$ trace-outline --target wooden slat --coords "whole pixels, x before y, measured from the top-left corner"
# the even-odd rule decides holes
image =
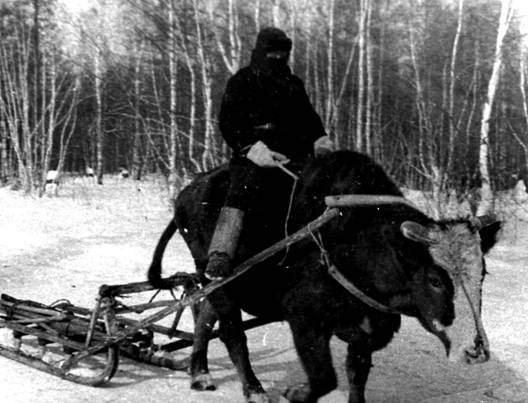
[[[363,206],[376,206],[398,204],[405,204],[411,207],[416,208],[412,203],[403,197],[391,195],[380,195],[358,194],[344,194],[342,195],[333,195],[325,197],[325,204],[330,207],[340,207]]]

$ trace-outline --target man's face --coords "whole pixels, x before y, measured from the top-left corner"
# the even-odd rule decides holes
[[[288,57],[288,52],[286,51],[281,50],[277,50],[275,51],[270,51],[266,52],[266,58],[269,59],[273,59],[275,60],[280,59],[284,59]]]

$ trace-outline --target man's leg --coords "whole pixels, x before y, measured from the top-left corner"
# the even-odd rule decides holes
[[[226,277],[230,274],[230,265],[234,257],[240,234],[242,227],[244,212],[237,208],[225,206],[221,209],[214,234],[211,241],[209,249],[209,260],[205,272],[205,276],[211,280],[220,279]]]
[[[211,241],[208,254],[209,260],[205,272],[205,276],[211,280],[225,278],[231,273],[231,263],[235,255],[240,234],[243,226],[244,212],[251,208],[255,202],[260,186],[260,168],[245,158],[239,157],[234,157],[230,163],[230,183],[224,207],[221,210],[217,222],[216,228]]]

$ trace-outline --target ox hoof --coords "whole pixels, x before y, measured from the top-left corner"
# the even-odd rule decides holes
[[[264,392],[251,392],[247,397],[247,403],[270,403],[271,401],[268,395]]]
[[[289,387],[283,394],[283,395],[289,402],[293,402],[297,403],[304,402],[302,403],[315,401],[311,396],[311,389],[307,383],[303,383],[293,386]]]
[[[198,391],[212,391],[216,390],[216,387],[213,382],[212,376],[208,373],[203,373],[191,377],[191,389]]]

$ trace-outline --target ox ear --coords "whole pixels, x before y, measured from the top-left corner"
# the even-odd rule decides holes
[[[502,222],[496,219],[496,217],[490,216],[486,216],[484,217],[476,217],[479,222],[479,232],[481,240],[481,249],[484,255],[496,244],[498,235],[502,226]]]
[[[406,221],[401,224],[400,229],[403,235],[407,238],[413,241],[425,244],[432,244],[436,242],[430,235],[428,230],[423,226],[413,221]]]

